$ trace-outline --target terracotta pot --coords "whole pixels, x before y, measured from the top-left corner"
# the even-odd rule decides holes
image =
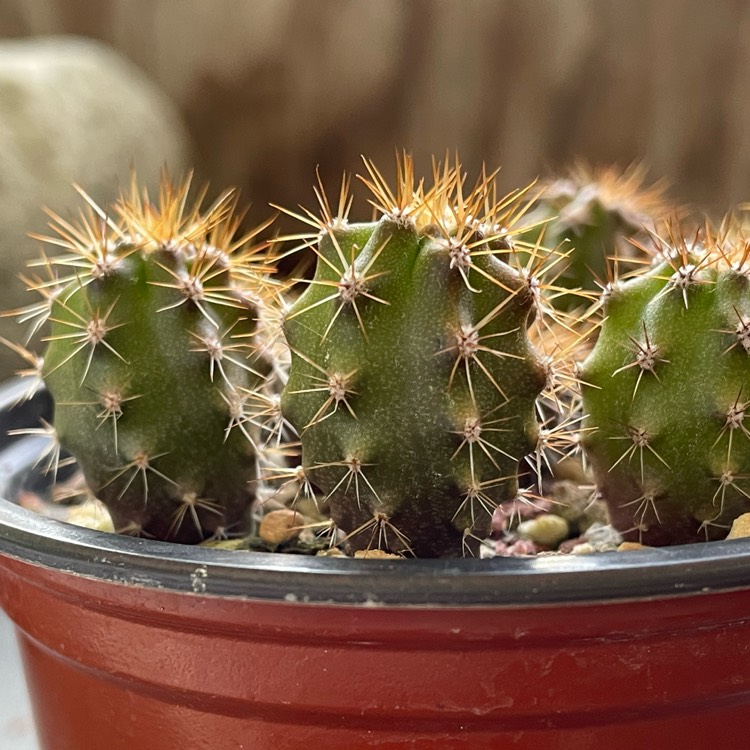
[[[65,525],[0,500],[0,599],[17,628],[42,747],[48,750],[263,750],[452,749],[687,748],[739,747],[750,708],[750,541],[725,542],[628,553],[524,559],[413,561],[325,559],[209,550],[109,535]],[[6,446],[0,457],[0,489],[6,497],[38,475],[30,471],[40,440],[26,437]]]

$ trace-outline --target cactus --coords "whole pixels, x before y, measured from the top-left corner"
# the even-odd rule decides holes
[[[368,223],[348,223],[351,201],[345,179],[335,213],[321,186],[316,190],[322,211],[320,220],[311,212],[295,215],[313,226],[314,234],[302,239],[318,255],[314,278],[285,316],[284,328],[293,361],[282,399],[282,411],[301,436],[303,476],[326,495],[334,522],[346,535],[348,550],[377,549],[422,557],[454,556],[477,551],[478,541],[489,533],[492,512],[502,502],[516,495],[520,460],[538,444],[535,399],[547,382],[548,370],[529,342],[527,331],[541,305],[539,279],[532,271],[544,263],[537,247],[527,268],[515,268],[514,234],[527,206],[522,192],[497,200],[492,179],[484,175],[472,190],[466,190],[460,166],[435,168],[432,188],[415,181],[412,160],[406,156],[398,161],[397,189],[392,190],[375,166],[367,160],[365,182],[381,218]]]
[[[659,183],[646,187],[644,167],[635,166],[623,171],[610,167],[594,170],[580,163],[565,177],[549,181],[529,214],[528,220],[529,228],[521,237],[533,243],[543,231],[545,244],[559,248],[566,257],[558,264],[556,283],[565,289],[597,290],[597,281],[604,283],[609,275],[608,257],[617,257],[621,271],[633,270],[645,254],[639,251],[637,241],[645,241],[656,222],[667,214],[663,185]],[[559,309],[569,309],[581,303],[581,295],[567,294],[562,289],[553,302]]]
[[[658,545],[724,538],[733,518],[750,509],[750,432],[744,420],[750,401],[750,259],[747,242],[724,229],[718,234],[707,229],[701,242],[685,240],[673,226],[662,244],[651,268],[626,281],[613,282],[604,294],[605,317],[598,340],[581,371],[584,409],[587,414],[582,441],[602,495],[607,502],[613,524],[625,532],[628,539]]]
[[[241,216],[236,212],[236,197],[228,190],[206,211],[188,203],[189,181],[177,186],[165,179],[155,204],[135,186],[117,203],[111,216],[83,194],[88,204],[75,222],[51,215],[55,236],[40,238],[67,251],[63,256],[45,260],[46,278],[31,284],[42,296],[41,303],[29,309],[38,315],[37,326],[49,321],[46,352],[37,367],[55,401],[54,432],[60,445],[78,460],[91,491],[107,506],[117,531],[186,543],[197,542],[242,522],[253,495],[261,414],[272,412],[273,399],[267,393],[266,349],[256,338],[258,311],[273,294],[265,245],[250,245],[253,234],[236,239]]]

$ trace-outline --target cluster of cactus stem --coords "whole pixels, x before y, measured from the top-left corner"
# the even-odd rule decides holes
[[[375,549],[403,556],[453,557],[477,553],[499,508],[536,502],[556,472],[556,462],[582,449],[595,495],[606,501],[612,523],[626,538],[655,545],[722,538],[733,518],[750,509],[750,430],[744,420],[750,399],[750,245],[732,223],[684,236],[677,221],[662,223],[666,210],[660,187],[645,188],[642,170],[574,171],[568,179],[501,195],[487,172],[470,184],[457,159],[434,164],[430,182],[416,177],[410,156],[399,157],[393,187],[367,159],[361,179],[375,213],[370,221],[350,221],[354,201],[346,177],[334,202],[317,180],[318,210],[284,211],[307,225],[302,232],[259,243],[255,238],[269,223],[242,236],[236,197],[228,191],[207,208],[189,197],[190,180],[178,185],[165,179],[156,200],[135,185],[106,211],[89,199],[75,220],[52,215],[53,236],[41,238],[64,252],[44,259],[27,283],[42,296],[21,315],[45,335],[43,358],[13,344],[55,398],[55,423],[38,428],[54,437],[48,463],[56,466],[60,447],[77,459],[91,492],[107,506],[116,531],[188,544],[246,532],[263,507],[260,496],[306,497],[326,513],[330,543],[352,553]],[[312,277],[281,281],[274,267],[279,256],[296,252],[315,259]]]

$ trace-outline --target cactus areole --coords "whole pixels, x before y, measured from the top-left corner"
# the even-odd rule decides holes
[[[433,187],[415,184],[409,159],[399,162],[397,189],[393,193],[375,167],[367,161],[367,184],[381,218],[369,223],[349,223],[346,184],[342,189],[338,214],[333,214],[322,190],[318,192],[323,210],[316,236],[306,241],[317,253],[316,275],[285,317],[284,331],[292,353],[292,366],[282,402],[283,411],[300,435],[305,475],[329,500],[333,519],[346,536],[349,549],[372,548],[419,556],[462,556],[489,533],[492,512],[500,502],[515,497],[520,460],[535,447],[538,430],[534,402],[546,383],[546,370],[526,335],[539,303],[535,277],[515,265],[512,228],[525,209],[519,197],[494,198],[491,179],[482,178],[474,189],[465,191],[460,168],[437,170]]]

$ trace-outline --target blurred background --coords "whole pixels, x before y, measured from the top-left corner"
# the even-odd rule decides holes
[[[706,3],[699,0],[257,0],[1,0],[0,31],[6,37],[58,34],[82,35],[104,41],[141,69],[179,109],[193,141],[198,172],[220,184],[241,184],[256,202],[308,200],[314,166],[320,162],[325,177],[358,167],[361,152],[389,162],[395,146],[406,147],[421,159],[457,146],[470,168],[483,161],[504,166],[503,180],[513,186],[546,169],[555,169],[581,154],[594,162],[628,162],[645,158],[656,175],[667,175],[681,197],[719,209],[750,194],[750,91],[746,77],[750,60],[750,4],[743,0]]]
[[[5,308],[25,301],[15,276],[38,247],[24,233],[44,229],[43,203],[64,214],[76,199],[68,184],[77,180],[99,201],[109,201],[133,163],[146,182],[152,182],[165,162],[177,174],[190,165],[217,189],[237,184],[255,205],[250,218],[258,222],[268,214],[267,202],[311,205],[315,167],[319,164],[324,182],[335,190],[343,170],[359,171],[361,154],[369,155],[390,174],[395,147],[412,150],[419,166],[429,170],[429,156],[457,148],[471,174],[483,163],[502,167],[500,185],[507,190],[565,168],[578,156],[594,164],[646,162],[651,178],[667,178],[674,201],[699,205],[717,215],[750,196],[750,89],[745,76],[750,66],[750,4],[743,0],[706,3],[699,0],[249,0],[0,0],[0,282],[6,291]],[[66,34],[97,42],[65,41]],[[8,373],[8,363],[0,359],[0,376]],[[0,334],[12,336],[6,320]]]

